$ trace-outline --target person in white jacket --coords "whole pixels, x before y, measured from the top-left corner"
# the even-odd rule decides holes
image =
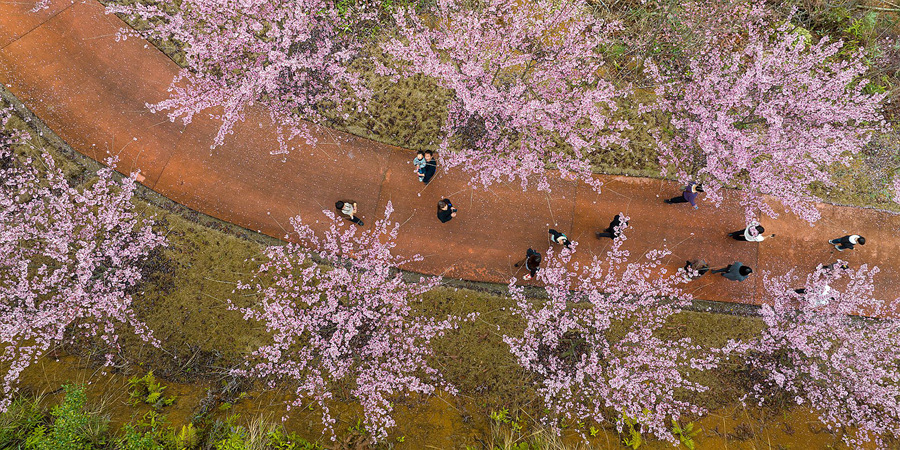
[[[729,236],[738,241],[757,242],[761,242],[767,238],[762,234],[765,232],[765,228],[754,221],[744,229],[728,233]],[[775,237],[775,234],[770,234],[769,238]]]

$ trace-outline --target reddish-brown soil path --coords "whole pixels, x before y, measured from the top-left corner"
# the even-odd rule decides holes
[[[678,185],[661,180],[605,176],[603,193],[598,195],[586,185],[557,179],[552,182],[552,193],[522,192],[518,184],[496,185],[487,190],[469,188],[466,175],[457,171],[443,172],[426,188],[418,182],[410,164],[412,152],[326,129],[316,129],[320,144],[312,148],[302,143],[284,160],[269,153],[278,146],[266,113],[254,108],[221,147],[209,150],[218,125],[212,120],[198,118],[187,126],[150,112],[145,105],[163,100],[178,67],[148,42],[132,38],[116,42],[116,32],[127,26],[93,0],[51,1],[47,9],[29,13],[35,1],[0,2],[0,81],[76,150],[98,160],[117,154],[121,171],[141,170],[144,184],[172,200],[221,219],[282,239],[286,234],[289,218],[298,215],[318,229],[324,227],[323,209],[332,208],[336,199],[356,199],[367,226],[380,217],[388,200],[395,206],[394,219],[403,224],[396,251],[407,256],[417,252],[425,258],[405,269],[472,280],[506,283],[517,272],[513,265],[530,246],[543,252],[548,246],[547,228],[557,228],[579,242],[578,260],[604,254],[611,241],[594,239],[593,232],[606,227],[614,215],[622,210],[632,218],[625,247],[636,257],[651,249],[666,246],[674,253],[667,259],[670,270],[683,265],[686,259],[701,256],[717,267],[739,260],[757,271],[741,284],[711,274],[693,282],[695,297],[711,300],[750,303],[761,302],[763,270],[780,274],[793,267],[804,273],[839,256],[826,241],[852,232],[866,236],[869,244],[839,255],[855,265],[866,263],[882,267],[876,294],[891,299],[900,297],[900,238],[900,216],[867,209],[821,205],[822,219],[813,227],[788,214],[762,224],[778,237],[760,244],[735,242],[724,234],[743,227],[743,212],[732,197],[719,208],[703,201],[696,212],[687,205],[664,205],[662,200],[678,192]],[[448,196],[460,210],[458,217],[445,225],[436,219],[436,201]]]

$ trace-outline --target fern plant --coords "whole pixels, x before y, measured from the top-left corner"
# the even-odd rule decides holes
[[[695,446],[694,437],[703,430],[699,427],[694,431],[694,423],[690,422],[683,427],[673,418],[672,421],[673,426],[672,429],[672,433],[677,437],[678,437],[681,443],[690,450],[695,450]]]
[[[175,401],[175,396],[165,397],[162,392],[166,389],[155,377],[152,370],[144,376],[140,378],[136,376],[132,378],[128,381],[129,391],[129,395],[133,405],[138,405],[142,403],[150,405],[153,409],[158,410],[170,405]]]

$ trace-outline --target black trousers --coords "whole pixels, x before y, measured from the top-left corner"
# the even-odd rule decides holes
[[[744,234],[746,232],[743,230],[733,232],[729,233],[729,236],[738,241],[747,241],[747,240]]]
[[[688,200],[683,196],[685,195],[680,195],[676,197],[674,197],[666,201],[668,203],[681,203],[688,202]]]

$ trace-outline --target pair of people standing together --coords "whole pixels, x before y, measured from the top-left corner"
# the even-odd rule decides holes
[[[432,179],[436,173],[436,162],[432,151],[429,150],[425,151],[418,151],[413,161],[415,167],[414,172],[418,174],[419,180],[427,185]]]
[[[415,167],[414,172],[419,176],[419,181],[428,185],[436,173],[437,164],[432,151],[428,150],[426,151],[417,151],[416,156],[412,162]],[[449,199],[445,198],[437,202],[437,217],[442,223],[446,223],[456,217],[458,209],[454,207]]]
[[[415,167],[414,172],[419,176],[419,181],[428,185],[435,175],[437,164],[433,152],[429,151],[418,151],[413,161]],[[350,221],[359,226],[363,226],[364,222],[357,216],[358,212],[358,207],[356,202],[351,200],[342,200],[335,203],[336,209]],[[437,203],[437,217],[442,223],[446,223],[456,217],[458,209],[454,207],[449,199],[444,198]]]

